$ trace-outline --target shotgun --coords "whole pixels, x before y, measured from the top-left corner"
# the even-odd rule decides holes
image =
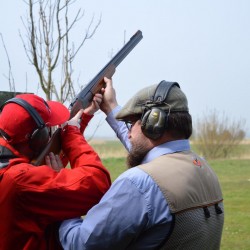
[[[98,93],[101,89],[105,87],[104,77],[111,78],[115,72],[116,68],[123,60],[133,49],[140,41],[143,38],[142,33],[139,29],[130,39],[117,53],[98,73],[76,96],[72,101],[69,106],[70,115],[70,119],[75,116],[76,113],[81,109],[85,109],[91,102],[93,98],[94,94]],[[57,128],[53,134],[50,140],[44,149],[36,159],[31,162],[34,166],[39,166],[45,164],[45,157],[49,152],[53,152],[55,154],[59,154],[61,151],[61,128]]]

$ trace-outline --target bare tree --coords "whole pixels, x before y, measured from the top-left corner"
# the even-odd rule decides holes
[[[26,40],[20,32],[20,34],[26,54],[30,63],[34,66],[39,78],[39,84],[46,96],[46,100],[51,100],[54,95],[57,100],[63,103],[70,98],[75,95],[75,88],[72,77],[73,73],[73,62],[76,56],[84,44],[88,39],[92,38],[101,22],[101,16],[96,24],[94,24],[94,16],[93,16],[84,33],[80,39],[77,45],[70,40],[73,29],[76,25],[84,16],[84,12],[80,8],[70,21],[69,9],[77,0],[29,0],[24,2],[29,6],[29,12],[25,20],[21,19],[26,30],[27,35]],[[56,80],[56,74],[61,76]]]
[[[223,113],[221,115],[218,111],[214,110],[215,111],[207,112],[203,117],[198,119],[195,133],[195,137],[194,141],[198,148],[205,157],[210,158],[224,158],[229,157],[235,148],[245,137],[245,133],[244,129],[245,121],[241,120],[238,121],[231,119]]]
[[[7,59],[9,69],[8,72],[8,76],[4,75],[7,79],[9,83],[9,91],[11,92],[15,92],[15,83],[13,75],[12,70],[10,59],[7,48],[6,47],[3,37],[2,33],[0,33],[0,35],[2,43]]]

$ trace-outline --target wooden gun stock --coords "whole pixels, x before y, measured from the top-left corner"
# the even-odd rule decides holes
[[[45,165],[45,156],[52,152],[59,155],[61,151],[61,128],[57,128],[53,134],[51,138],[46,146],[36,159],[33,159],[31,163],[35,166]]]

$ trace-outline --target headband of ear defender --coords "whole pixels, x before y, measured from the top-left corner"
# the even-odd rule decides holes
[[[179,84],[176,82],[168,82],[163,80],[159,84],[156,89],[152,100],[148,101],[144,106],[144,109],[141,120],[141,127],[142,131],[146,137],[147,137],[154,140],[158,139],[163,135],[164,131],[167,127],[168,120],[168,116],[170,111],[170,107],[169,106],[169,111],[168,113],[159,107],[156,107],[162,105],[167,105],[166,101],[169,93],[172,87],[176,86],[180,88]]]

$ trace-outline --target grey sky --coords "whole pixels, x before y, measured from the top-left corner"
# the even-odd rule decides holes
[[[108,62],[111,51],[115,52],[123,46],[124,32],[126,30],[126,41],[139,29],[143,32],[143,39],[130,54],[118,67],[113,79],[119,102],[122,105],[136,92],[145,86],[156,83],[162,80],[177,81],[188,97],[190,110],[194,120],[206,112],[216,109],[220,113],[224,113],[233,119],[245,119],[248,132],[250,127],[250,79],[249,75],[250,67],[250,1],[246,0],[149,0],[128,0],[124,1],[114,0],[99,1],[95,0],[79,0],[78,6],[85,10],[86,25],[94,13],[97,19],[102,14],[101,24],[92,40],[87,43],[83,48],[75,66],[76,78],[79,74],[81,84],[85,84]],[[25,91],[26,73],[28,77],[28,91],[43,95],[40,89],[37,93],[36,85],[32,86],[37,80],[34,69],[30,66],[24,52],[22,44],[17,31],[23,29],[20,17],[24,15],[27,7],[23,1],[6,1],[0,0],[2,4],[0,11],[0,31],[3,35],[10,57],[17,91]],[[114,136],[113,131],[105,124],[103,115],[98,113],[87,132],[90,136],[97,122],[103,122],[96,133],[97,136]],[[7,60],[2,46],[0,46],[0,84],[1,90],[8,90],[8,82],[3,75],[8,73]],[[80,26],[77,31],[74,40],[79,40],[79,35],[86,27]]]

